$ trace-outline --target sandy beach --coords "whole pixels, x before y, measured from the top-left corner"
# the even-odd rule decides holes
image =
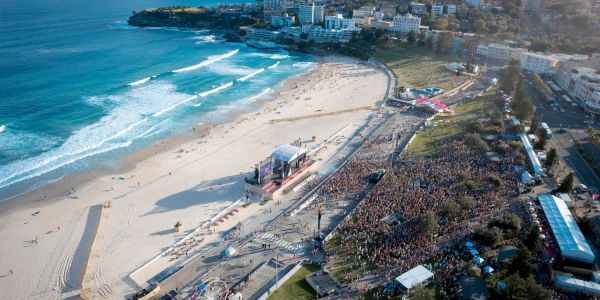
[[[317,141],[305,145],[310,148],[341,131],[346,135],[352,134],[348,128],[358,128],[377,112],[377,106],[385,97],[387,80],[383,71],[374,68],[371,64],[344,57],[330,56],[322,59],[313,70],[288,81],[278,88],[274,100],[261,101],[254,112],[231,112],[232,120],[195,128],[190,136],[174,138],[154,145],[127,158],[128,171],[111,174],[91,173],[68,179],[0,204],[0,289],[5,299],[60,299],[80,290],[82,280],[93,299],[120,299],[136,290],[136,284],[129,275],[244,195],[243,178],[250,175],[256,162],[265,158],[279,145],[289,143],[297,139],[311,140],[314,135]],[[218,233],[252,216],[255,208],[242,209],[205,239],[194,252],[207,248]],[[182,232],[173,232],[176,221],[184,225]],[[320,160],[327,161],[331,151],[324,151]],[[158,265],[156,272],[169,265]],[[97,210],[109,202],[111,207]]]

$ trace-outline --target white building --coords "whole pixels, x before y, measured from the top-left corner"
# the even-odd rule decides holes
[[[444,10],[444,6],[442,5],[432,5],[431,12],[432,14],[437,15],[442,15]]]
[[[455,14],[456,12],[456,5],[455,5],[449,4],[451,5],[447,5],[447,13],[450,14]]]
[[[277,41],[279,40],[281,36],[280,32],[267,30],[263,29],[250,28],[248,31],[246,36],[248,39],[262,41]]]
[[[513,48],[502,44],[494,43],[488,44],[481,44],[477,46],[476,53],[480,58],[492,64],[505,64],[509,60],[513,58],[519,58],[522,52],[526,51],[526,49],[520,48]]]
[[[334,29],[338,30],[343,29],[354,29],[355,27],[355,22],[353,19],[349,19],[343,18],[342,14],[339,14],[335,16],[326,16],[325,19],[325,29]]]
[[[298,14],[300,25],[309,24],[319,24],[323,23],[324,15],[324,10],[325,12],[324,6],[320,5],[315,5],[313,1],[313,5],[300,5]]]
[[[484,5],[484,0],[466,0],[465,2],[467,6],[474,8],[478,8]]]
[[[583,106],[588,112],[600,115],[600,75],[596,73],[596,70],[586,67],[576,67],[571,69],[562,69],[557,75],[557,82],[561,87],[564,90]]]
[[[283,14],[285,15],[277,16],[271,16],[270,18],[270,22],[271,26],[279,28],[284,27],[289,27],[293,26],[295,21],[295,17],[294,16],[290,16],[287,14]]]
[[[424,3],[420,3],[412,2],[409,4],[410,12],[413,14],[419,15],[423,15],[427,12],[426,7]]]
[[[375,12],[373,16],[375,21],[382,21],[384,17],[384,13],[382,12]]]
[[[373,16],[375,12],[375,7],[373,6],[363,6],[358,9],[354,9],[352,15],[355,19],[356,17],[360,18]]]
[[[335,40],[340,42],[345,43],[349,42],[352,37],[352,32],[360,32],[360,28],[350,29],[334,30],[336,29],[326,29],[320,26],[316,25],[305,25],[301,27],[289,27],[281,29],[281,32],[294,37],[298,38],[303,33],[307,33],[310,39],[311,38],[318,42],[326,40]]]
[[[521,52],[520,57],[520,63],[522,68],[540,74],[545,74],[550,72],[557,67],[559,60],[552,56],[548,55],[541,54],[529,52]]]
[[[392,30],[399,32],[404,35],[405,35],[413,31],[418,34],[421,21],[421,18],[410,14],[399,16],[394,18],[393,23]]]

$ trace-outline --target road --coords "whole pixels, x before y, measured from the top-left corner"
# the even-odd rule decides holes
[[[545,109],[529,81],[527,80],[525,91],[537,107],[536,113],[540,122],[546,122],[555,135],[548,142],[550,147],[557,149],[558,156],[566,162],[575,172],[580,181],[590,187],[594,187],[600,190],[600,179],[594,172],[577,150],[574,138],[582,142],[586,137],[585,131],[586,126],[583,122],[585,119],[583,111],[579,108],[574,108],[561,105],[566,111],[563,113]],[[560,128],[564,128],[566,132],[561,132]]]

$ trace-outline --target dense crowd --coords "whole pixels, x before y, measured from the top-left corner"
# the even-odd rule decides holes
[[[348,163],[323,190],[325,194],[334,199],[354,197],[358,201],[364,198],[350,217],[343,222],[337,232],[343,251],[350,254],[343,258],[332,257],[332,259],[345,259],[357,267],[364,266],[388,278],[404,272],[426,261],[438,253],[438,241],[443,240],[453,240],[470,232],[469,220],[480,218],[490,214],[504,206],[510,198],[516,195],[517,188],[510,171],[514,159],[508,154],[500,162],[492,163],[481,153],[470,150],[462,141],[453,141],[439,146],[436,157],[431,159],[415,159],[411,154],[405,154],[393,164],[383,158],[374,160],[359,155]],[[441,212],[445,202],[451,200],[457,202],[466,195],[475,200],[475,207],[460,211],[460,215],[446,218]],[[426,234],[422,231],[421,220],[428,210],[434,212],[440,225],[437,234]],[[387,170],[385,177],[375,186],[370,187],[364,178],[379,167]],[[392,226],[382,220],[391,215],[401,220]],[[488,178],[500,178],[500,183],[493,184]]]

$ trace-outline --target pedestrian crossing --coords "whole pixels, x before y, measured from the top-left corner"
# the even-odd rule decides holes
[[[275,247],[286,252],[290,254],[294,254],[298,255],[306,253],[306,249],[302,243],[291,243],[287,241],[277,237],[272,234],[268,232],[261,236],[256,240],[260,243],[263,243],[271,245],[271,247]]]

